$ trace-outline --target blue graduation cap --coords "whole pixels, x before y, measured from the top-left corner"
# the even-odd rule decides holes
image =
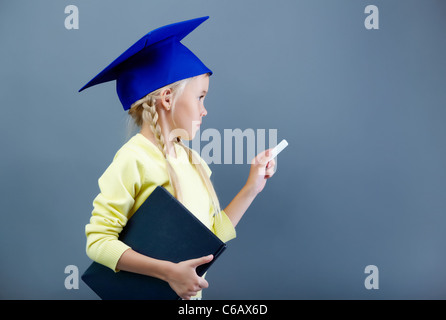
[[[172,24],[156,29],[148,33],[129,48],[83,87],[79,91],[101,83],[116,80],[117,93],[124,109],[128,110],[133,103],[151,92],[174,82],[191,77],[207,73],[213,73],[185,46],[180,41],[209,17],[207,16]]]

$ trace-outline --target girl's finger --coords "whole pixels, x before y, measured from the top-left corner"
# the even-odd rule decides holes
[[[189,264],[193,267],[195,268],[201,265],[209,262],[213,259],[213,255],[210,255],[199,258],[189,260]]]
[[[269,149],[266,150],[260,153],[255,157],[254,158],[251,163],[254,164],[258,164],[263,165],[267,163],[267,161],[272,160],[270,159],[271,155],[271,150]]]
[[[189,291],[188,293],[189,299],[194,296],[197,295],[198,291]]]
[[[275,172],[274,169],[268,169],[267,171],[266,169],[265,176],[271,177]]]
[[[269,159],[271,156],[271,149],[267,149],[264,154],[264,158]]]
[[[275,167],[275,160],[273,159],[271,160],[267,163],[266,169],[273,168]]]
[[[204,289],[209,287],[209,283],[203,278],[201,276],[200,279],[199,285],[200,289]]]

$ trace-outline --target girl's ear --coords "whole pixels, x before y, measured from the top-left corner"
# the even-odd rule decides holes
[[[172,106],[172,89],[170,88],[165,88],[160,94],[160,98],[161,106],[166,110],[170,110]]]

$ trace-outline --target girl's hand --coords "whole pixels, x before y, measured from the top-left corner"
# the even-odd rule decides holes
[[[194,296],[201,290],[209,286],[208,282],[203,278],[198,276],[195,269],[199,266],[212,261],[213,257],[212,255],[203,257],[184,261],[174,264],[168,275],[167,280],[170,286],[182,299],[187,300]]]
[[[252,160],[250,170],[249,176],[247,182],[245,186],[253,195],[256,195],[262,191],[265,185],[267,180],[273,176],[274,172],[275,164],[275,160],[271,156],[271,149],[267,149],[259,154]]]

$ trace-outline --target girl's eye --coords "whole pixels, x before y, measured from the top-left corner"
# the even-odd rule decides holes
[[[204,99],[204,95],[203,95],[199,97],[199,101],[202,101],[200,100]]]

